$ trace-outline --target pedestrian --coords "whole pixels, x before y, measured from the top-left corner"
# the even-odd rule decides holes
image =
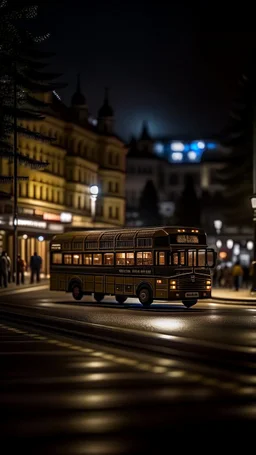
[[[12,263],[10,258],[8,254],[6,253],[7,266],[8,274],[8,283],[11,283],[11,269]]]
[[[40,272],[42,265],[42,260],[41,256],[37,255],[37,252],[35,252],[33,256],[32,255],[30,260],[31,278],[31,284],[33,284],[34,280],[34,276],[36,275],[37,282],[41,281],[40,280]]]
[[[2,287],[2,283],[6,289],[8,285],[8,265],[7,263],[6,252],[4,251],[3,250],[0,259],[0,287]]]
[[[243,270],[240,264],[240,262],[241,261],[237,260],[233,268],[232,272],[234,283],[235,290],[238,291],[240,286],[240,281],[243,276]]]
[[[22,260],[20,255],[18,255],[17,266],[17,270],[19,281],[21,278],[21,283],[24,284],[24,277],[25,265],[25,261],[23,259]]]

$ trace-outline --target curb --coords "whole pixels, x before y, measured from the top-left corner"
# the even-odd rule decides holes
[[[242,299],[244,298],[238,299],[233,298],[228,298],[222,297],[224,298],[218,297],[211,297],[212,300],[220,301],[230,303],[232,302],[232,304],[236,303],[238,304],[242,302],[243,303],[251,304],[256,305],[256,297],[254,300],[253,298],[249,299]]]

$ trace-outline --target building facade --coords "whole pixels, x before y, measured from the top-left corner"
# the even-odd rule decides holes
[[[45,111],[43,121],[24,121],[19,124],[32,131],[53,139],[42,141],[19,135],[18,140],[19,152],[37,160],[46,161],[50,164],[43,170],[32,169],[19,165],[18,176],[29,176],[27,181],[20,180],[18,186],[18,220],[19,252],[28,264],[32,252],[37,251],[43,258],[43,272],[46,276],[49,272],[48,243],[53,234],[67,230],[122,227],[125,223],[125,194],[126,148],[124,143],[114,132],[114,112],[109,103],[107,92],[97,120],[90,120],[86,100],[80,89],[80,84],[78,79],[77,89],[72,98],[72,107],[65,106],[55,92],[47,94],[43,100],[49,104]],[[13,230],[13,209],[12,205],[13,185],[2,182],[0,186],[0,194],[6,194],[0,200],[0,250],[5,249],[12,258]],[[0,176],[13,176],[13,164],[0,157]],[[91,196],[90,190],[93,185],[98,186],[98,196],[96,202]]]
[[[203,209],[201,215],[201,224],[209,234],[208,239],[211,247],[215,247],[218,241],[220,257],[231,262],[237,258],[237,251],[240,251],[239,256],[244,263],[249,263],[252,256],[252,228],[247,226],[239,229],[235,226],[225,226],[225,220],[222,210],[222,199],[225,189],[219,182],[217,172],[225,165],[227,158],[227,152],[219,144],[215,138],[163,137],[151,137],[146,124],[144,124],[139,139],[131,142],[127,156],[126,201],[126,226],[143,226],[143,221],[140,216],[140,198],[147,181],[152,180],[158,193],[159,203],[159,210],[163,224],[170,224],[175,211],[175,206],[182,193],[187,176],[192,176],[198,196],[203,200]],[[221,237],[216,231],[215,226],[216,219],[222,221]],[[233,245],[229,249],[226,244]]]

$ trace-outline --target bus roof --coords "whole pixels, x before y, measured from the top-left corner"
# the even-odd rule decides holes
[[[201,234],[205,235],[205,231],[203,229],[196,227],[165,226],[167,227],[157,227],[129,228],[111,229],[80,231],[69,232],[61,234],[57,234],[52,240],[52,242],[65,241],[72,242],[79,241],[77,242],[86,241],[94,241],[103,240],[110,241],[118,238],[120,240],[129,240],[137,238],[148,238],[163,237],[168,236],[171,234]]]

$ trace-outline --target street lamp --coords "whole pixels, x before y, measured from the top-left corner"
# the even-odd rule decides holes
[[[99,189],[97,185],[92,185],[91,187],[90,185],[90,189],[91,205],[91,210],[92,220],[96,219],[95,218],[96,210],[96,203],[98,195]]]
[[[214,220],[214,226],[216,230],[217,234],[221,234],[220,233],[222,227],[222,223],[223,224],[221,220]]]
[[[253,218],[254,230],[254,234],[253,245],[254,243],[253,252],[252,273],[252,284],[251,293],[256,293],[256,194],[254,194],[251,198],[251,203],[253,211]],[[255,170],[255,174],[256,172],[256,161],[254,164]],[[256,181],[254,181],[254,186],[256,186]]]

